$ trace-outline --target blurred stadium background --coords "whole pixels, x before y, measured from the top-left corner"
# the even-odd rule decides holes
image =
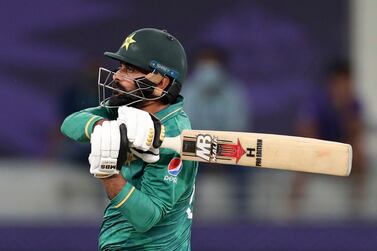
[[[98,230],[107,201],[99,182],[89,175],[87,162],[88,146],[65,140],[58,130],[65,115],[82,108],[97,105],[97,69],[99,65],[113,67],[112,62],[102,57],[104,50],[116,50],[129,32],[142,27],[153,27],[166,29],[180,39],[185,46],[190,60],[190,74],[195,75],[195,54],[205,46],[220,47],[225,59],[224,68],[246,97],[242,102],[247,109],[247,115],[237,109],[230,115],[225,112],[226,103],[219,103],[217,111],[225,119],[231,116],[229,129],[295,135],[302,135],[297,129],[300,112],[313,94],[321,93],[326,80],[326,69],[332,61],[350,59],[354,72],[355,97],[360,105],[357,111],[361,118],[360,151],[364,161],[363,168],[356,167],[350,178],[290,173],[282,171],[202,166],[197,177],[192,243],[193,250],[256,250],[260,251],[281,250],[377,250],[377,170],[377,158],[375,152],[377,148],[377,69],[377,0],[364,0],[302,1],[298,0],[182,1],[161,1],[129,0],[125,1],[69,0],[62,2],[42,0],[26,1],[14,1],[0,2],[1,37],[0,42],[0,103],[2,110],[0,129],[0,250],[96,250]],[[236,123],[239,119],[245,122],[246,127]],[[351,119],[342,124],[354,123]],[[184,88],[190,92],[189,83]]]

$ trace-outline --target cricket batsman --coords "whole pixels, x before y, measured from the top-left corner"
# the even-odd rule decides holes
[[[99,250],[190,250],[192,215],[192,206],[194,195],[194,187],[197,170],[197,162],[181,160],[178,153],[173,150],[159,148],[165,136],[172,137],[179,135],[184,129],[191,129],[190,121],[183,109],[183,97],[179,94],[187,72],[187,61],[184,48],[178,40],[166,31],[148,28],[135,31],[127,36],[117,52],[105,52],[106,56],[119,62],[119,69],[112,71],[103,68],[99,69],[98,85],[100,106],[73,113],[65,119],[61,127],[62,133],[71,139],[82,142],[90,142],[92,151],[89,155],[90,173],[102,183],[110,201],[105,211],[99,237]]]

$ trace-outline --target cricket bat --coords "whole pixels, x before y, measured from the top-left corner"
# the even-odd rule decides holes
[[[347,144],[310,138],[291,136],[268,134],[237,132],[198,130],[184,130],[181,135],[174,137],[166,137],[160,147],[174,150],[180,154],[183,160],[197,161],[211,163],[238,165],[243,166],[261,168],[268,168],[307,172],[332,175],[347,176],[350,174],[352,163],[352,149],[351,145]]]

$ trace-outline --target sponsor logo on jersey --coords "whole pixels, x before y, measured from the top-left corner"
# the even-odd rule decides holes
[[[166,175],[164,178],[165,181],[167,181],[171,182],[175,184],[177,184],[177,177],[173,177],[173,176]]]
[[[182,168],[182,163],[181,159],[177,157],[178,158],[173,158],[170,162],[168,166],[168,173],[173,176],[177,176],[180,172]]]

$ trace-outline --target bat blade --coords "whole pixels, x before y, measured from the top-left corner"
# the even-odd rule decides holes
[[[180,153],[182,159],[187,160],[221,164],[227,164],[261,168],[268,168],[307,172],[343,176],[347,176],[350,174],[352,161],[352,149],[351,145],[347,144],[310,138],[270,134],[218,131],[196,130],[184,130],[181,135],[174,138],[165,138],[161,147],[172,149]]]

